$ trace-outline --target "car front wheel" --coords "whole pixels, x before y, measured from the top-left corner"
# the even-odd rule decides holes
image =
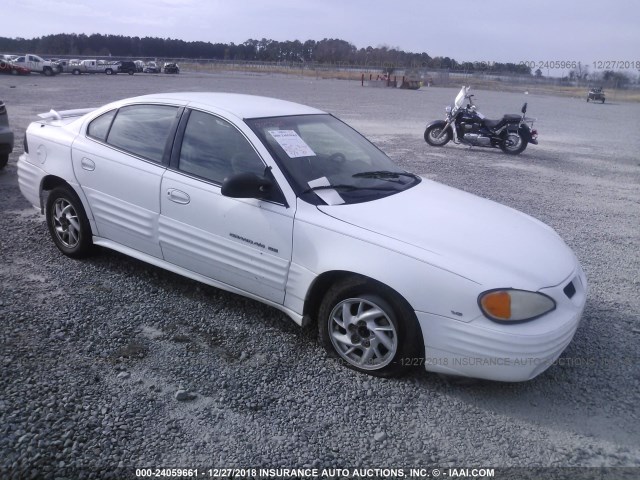
[[[90,254],[92,249],[92,237],[90,225],[79,197],[70,187],[58,187],[51,191],[47,199],[46,214],[47,223],[50,234],[55,244],[62,253],[73,258],[82,258]]]
[[[423,355],[421,351],[420,332],[414,313],[397,294],[389,289],[362,279],[353,278],[334,285],[326,294],[320,306],[318,316],[320,338],[323,345],[330,355],[336,357],[348,367],[374,376],[387,377],[397,376],[407,370],[409,366],[418,364],[417,360]]]

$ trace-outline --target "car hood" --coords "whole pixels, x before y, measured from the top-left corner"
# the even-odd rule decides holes
[[[433,181],[423,179],[421,183],[403,192],[374,201],[348,205],[318,206],[319,210],[333,218],[379,235],[377,242],[417,257],[421,260],[447,270],[484,285],[491,285],[496,288],[507,287],[537,289],[557,285],[568,277],[576,266],[575,255],[551,227],[519,211]],[[362,238],[369,241],[376,236],[363,233]]]

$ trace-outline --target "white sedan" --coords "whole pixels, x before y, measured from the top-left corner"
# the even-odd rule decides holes
[[[87,256],[97,244],[193,279],[264,302],[284,312],[301,326],[316,321],[324,348],[350,368],[377,376],[392,376],[416,365],[440,373],[505,381],[523,381],[537,376],[553,363],[572,340],[585,304],[587,283],[576,256],[550,227],[518,211],[406,172],[360,134],[330,114],[302,105],[264,97],[217,93],[168,93],[129,98],[97,109],[50,112],[29,126],[18,166],[20,192],[45,214],[51,237],[61,253],[76,258]]]

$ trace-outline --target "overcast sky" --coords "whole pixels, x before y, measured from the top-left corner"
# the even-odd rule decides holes
[[[389,46],[416,53],[425,52],[432,56],[448,56],[459,61],[511,62],[530,61],[579,61],[590,64],[595,61],[640,61],[640,2],[633,0],[592,1],[558,0],[507,1],[503,0],[260,0],[22,0],[18,1],[0,0],[2,15],[0,36],[31,38],[54,33],[117,34],[132,36],[151,36],[224,43],[241,43],[249,39],[299,40],[331,38],[344,39],[359,48],[370,46]]]

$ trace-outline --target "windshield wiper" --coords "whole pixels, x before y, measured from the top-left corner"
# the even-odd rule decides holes
[[[397,172],[386,170],[380,170],[376,171],[372,171],[356,173],[351,176],[357,178],[364,178],[387,179],[396,179],[402,176],[409,177],[415,179],[419,179],[420,177],[412,173],[406,172]]]
[[[327,189],[346,190],[372,190],[391,191],[395,191],[395,189],[382,187],[375,187],[359,186],[347,184],[338,184],[334,185],[319,185],[312,187],[310,187],[303,191],[302,194],[308,193],[317,190]]]

